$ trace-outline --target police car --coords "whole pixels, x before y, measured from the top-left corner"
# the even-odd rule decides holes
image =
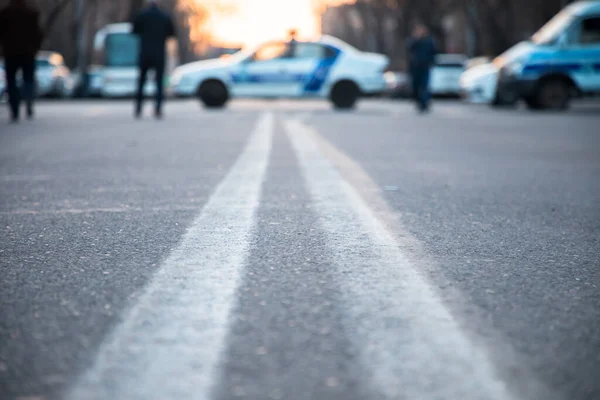
[[[361,95],[368,95],[385,92],[386,84],[383,74],[389,62],[386,56],[378,54],[362,52],[336,38],[329,36],[323,36],[319,40],[310,42],[288,42],[278,41],[266,43],[253,51],[242,51],[226,59],[206,60],[184,65],[175,69],[171,78],[171,87],[175,95],[180,97],[197,96],[206,107],[223,107],[229,99],[242,97],[263,98],[303,98],[310,97],[330,99],[336,108],[345,109],[352,108]]]
[[[600,94],[600,1],[580,1],[566,7],[532,37],[529,41],[520,43],[495,60],[494,64],[498,69],[497,91],[494,98],[496,104],[513,104],[522,99],[531,109],[549,109],[560,110],[568,108],[571,99],[575,96]],[[464,86],[469,86],[467,81]]]

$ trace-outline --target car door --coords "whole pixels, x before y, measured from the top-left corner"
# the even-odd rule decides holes
[[[337,53],[331,48],[318,43],[304,42],[306,43],[296,43],[293,50],[293,57],[295,62],[289,66],[289,73],[296,77],[296,84],[294,88],[294,96],[316,96],[320,94],[335,60]]]
[[[576,26],[570,41],[570,45],[565,49],[563,54],[568,60],[567,65],[572,71],[571,75],[576,82],[580,89],[586,92],[596,92],[600,91],[600,15],[595,15],[582,18]]]
[[[291,49],[288,43],[280,42],[273,42],[264,45],[260,48],[250,57],[246,60],[240,63],[238,67],[231,75],[232,86],[234,96],[239,97],[284,97],[292,95],[297,84],[295,81],[297,77],[293,76],[290,71],[294,61],[290,55]]]

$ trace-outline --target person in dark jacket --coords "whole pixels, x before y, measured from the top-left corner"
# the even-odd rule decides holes
[[[139,13],[134,20],[133,29],[134,34],[138,35],[140,39],[139,58],[139,75],[136,99],[135,114],[137,118],[141,117],[144,94],[144,88],[148,71],[152,68],[155,72],[156,90],[155,117],[162,118],[163,86],[166,57],[166,42],[171,37],[175,37],[175,31],[172,18],[165,12],[159,8],[156,0],[147,0],[148,7]]]
[[[429,86],[430,71],[435,62],[436,52],[436,45],[427,28],[422,24],[417,24],[414,29],[412,37],[409,42],[408,49],[410,66],[409,70],[412,82],[413,95],[417,104],[418,109],[422,112],[428,111],[431,97]]]
[[[20,115],[20,107],[22,94],[24,95],[27,107],[27,118],[32,118],[34,113],[33,102],[35,87],[35,57],[41,46],[43,38],[43,34],[39,22],[40,15],[38,11],[27,4],[25,0],[11,0],[7,7],[0,11],[0,50],[4,54],[5,62],[4,68],[5,70],[11,115],[11,121],[18,122]],[[17,75],[20,70],[22,74],[23,88],[19,88],[17,81]]]

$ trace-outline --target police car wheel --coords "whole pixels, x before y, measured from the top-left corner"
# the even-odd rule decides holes
[[[528,109],[529,108],[531,110],[538,110],[540,109],[540,105],[538,102],[536,97],[534,96],[526,96],[528,97],[524,97],[524,101]]]
[[[360,91],[356,84],[350,81],[343,81],[335,84],[331,91],[330,98],[335,108],[340,109],[350,109],[354,107],[360,95]]]
[[[202,83],[198,90],[198,96],[200,100],[206,107],[211,108],[220,108],[224,106],[228,100],[229,97],[227,89],[224,84],[216,80],[210,80]]]
[[[559,79],[552,79],[541,82],[536,95],[536,101],[541,109],[552,110],[565,110],[568,108],[570,101],[570,88],[569,84]]]
[[[516,91],[510,90],[504,90],[498,89],[495,97],[491,104],[494,107],[506,107],[508,108],[513,107],[517,107],[519,99],[518,95],[517,95]]]

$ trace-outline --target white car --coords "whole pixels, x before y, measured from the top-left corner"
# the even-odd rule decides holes
[[[492,104],[496,101],[498,81],[499,69],[494,63],[486,63],[471,68],[462,74],[460,80],[462,96],[465,101],[475,104]]]
[[[407,98],[411,96],[412,89],[411,88],[411,80],[409,74],[402,72],[395,72],[389,71],[384,74],[384,78],[386,82],[386,96],[393,98]]]
[[[51,52],[40,52],[36,58],[36,72],[37,94],[41,97],[67,97],[71,95],[74,84],[70,71],[66,66],[63,58],[59,53]]]
[[[223,107],[231,97],[272,98],[304,98],[308,97],[329,98],[336,108],[346,109],[353,107],[360,96],[383,93],[387,87],[383,74],[390,60],[384,55],[362,52],[336,38],[329,36],[322,36],[319,40],[310,42],[271,42],[260,46],[257,50],[248,52],[242,51],[230,57],[196,62],[176,68],[171,78],[171,87],[175,95],[181,97],[197,95],[206,107]]]
[[[439,96],[446,95],[457,96],[461,95],[460,76],[464,73],[466,68],[467,58],[465,55],[453,54],[441,54],[436,57],[435,64],[431,71],[430,84],[430,90],[433,95]]]

